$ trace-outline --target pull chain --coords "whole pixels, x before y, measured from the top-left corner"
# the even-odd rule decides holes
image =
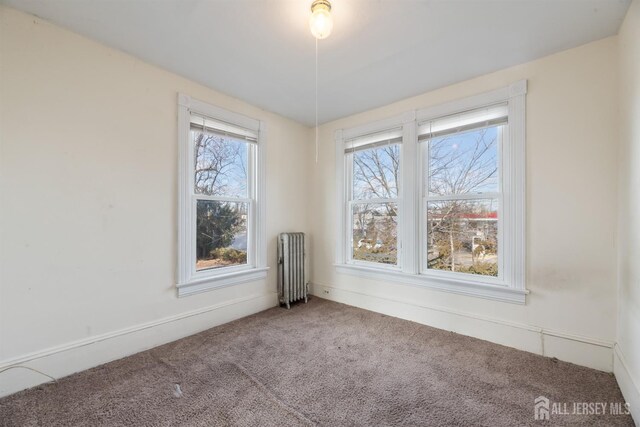
[[[319,152],[318,146],[319,142],[318,141],[319,137],[318,132],[318,40],[316,37],[315,42],[315,159],[316,165],[318,162],[318,150]]]

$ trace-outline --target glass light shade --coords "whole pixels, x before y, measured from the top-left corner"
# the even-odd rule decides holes
[[[319,6],[315,7],[310,18],[309,22],[310,28],[312,35],[318,39],[322,39],[327,38],[330,34],[332,30],[333,26],[333,21],[331,15],[329,11],[326,7]]]

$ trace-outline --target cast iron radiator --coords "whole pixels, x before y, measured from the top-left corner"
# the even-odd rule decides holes
[[[306,281],[305,270],[305,237],[304,233],[295,232],[293,233],[280,233],[278,237],[278,286],[279,300],[280,304],[285,304],[287,308],[290,308],[290,303],[304,299],[305,303],[308,301],[308,285]]]

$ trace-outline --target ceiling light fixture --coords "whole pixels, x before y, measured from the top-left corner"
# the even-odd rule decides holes
[[[333,21],[330,13],[331,9],[331,3],[327,0],[314,0],[311,6],[311,10],[312,14],[309,20],[310,29],[313,36],[317,39],[325,39],[330,35],[333,27]]]

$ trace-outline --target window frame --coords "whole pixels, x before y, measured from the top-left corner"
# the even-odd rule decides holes
[[[403,178],[407,172],[404,166],[406,156],[404,146],[407,139],[407,131],[405,123],[414,120],[415,115],[411,114],[391,118],[351,129],[340,130],[336,131],[336,164],[342,167],[336,167],[336,181],[338,185],[338,205],[340,209],[336,257],[336,264],[366,269],[385,270],[389,272],[401,272],[403,263],[402,258],[402,249],[404,238],[404,193]],[[400,144],[400,160],[398,188],[398,194],[396,198],[390,199],[371,199],[371,204],[381,200],[396,203],[400,214],[397,219],[397,265],[392,265],[364,261],[353,259],[352,232],[352,210],[353,202],[352,197],[353,183],[352,154],[345,156],[345,149],[350,141],[374,134],[388,131],[393,129],[401,129],[402,135],[402,140]]]
[[[346,263],[358,266],[380,268],[396,271],[400,271],[402,263],[400,248],[402,244],[402,227],[400,219],[402,216],[402,210],[401,206],[402,194],[401,178],[403,170],[402,157],[403,151],[401,142],[392,145],[399,145],[400,156],[399,175],[399,179],[396,183],[397,190],[397,194],[395,198],[387,198],[353,199],[353,158],[355,151],[344,155],[344,164],[346,181],[345,196],[347,201],[345,204],[347,219],[346,229],[351,233],[346,240]],[[388,264],[359,260],[353,258],[354,247],[353,243],[353,206],[359,204],[389,204],[391,203],[395,204],[399,214],[396,220],[396,264]],[[367,133],[367,135],[398,129],[402,130],[402,125]],[[354,138],[348,138],[342,145],[345,149]],[[355,138],[361,137],[366,135],[358,135]]]
[[[180,297],[237,284],[266,278],[268,268],[266,262],[265,213],[265,163],[266,127],[264,122],[195,99],[183,94],[178,94],[178,149],[179,153],[178,182],[178,271],[177,290]],[[204,116],[257,133],[257,143],[249,143],[248,156],[247,198],[209,196],[196,193],[194,189],[194,148],[191,136],[191,114]],[[211,269],[196,270],[196,213],[198,200],[222,201],[248,203],[247,238],[247,264]]]
[[[506,132],[503,128],[498,130],[498,192],[463,194],[443,196],[429,196],[424,177],[425,171],[428,175],[428,165],[424,165],[425,153],[429,148],[428,141],[418,142],[418,169],[420,176],[418,183],[420,196],[419,229],[419,253],[420,257],[419,274],[443,279],[452,278],[463,281],[469,279],[475,282],[492,285],[509,286],[505,279],[505,272],[509,269],[505,262],[505,254],[503,250],[505,242],[504,229],[504,189],[503,178],[511,175],[510,163],[505,158],[505,143],[508,139],[509,132],[507,125]],[[427,247],[428,231],[426,226],[427,206],[428,202],[458,200],[472,201],[498,199],[498,266],[499,272],[498,277],[477,275],[470,276],[469,274],[427,268]],[[419,121],[421,122],[428,121],[429,119]],[[418,132],[417,138],[421,137]]]
[[[526,196],[525,127],[527,80],[521,80],[503,88],[423,109],[408,112],[402,115],[347,129],[340,129],[335,132],[336,150],[336,171],[338,214],[337,241],[335,267],[339,274],[349,274],[372,279],[390,281],[407,285],[519,304],[525,304],[528,291],[525,286],[525,206]],[[428,142],[418,142],[418,124],[447,116],[485,107],[504,102],[508,109],[508,125],[499,142],[499,201],[498,222],[499,266],[500,272],[498,277],[426,269],[426,199],[424,191],[423,162],[423,150],[427,149]],[[347,216],[350,212],[349,193],[350,178],[346,167],[347,157],[344,152],[345,142],[351,139],[398,126],[403,128],[398,205],[400,213],[398,220],[398,269],[382,268],[374,263],[361,264],[349,262],[350,221]],[[471,199],[483,199],[476,196]]]

